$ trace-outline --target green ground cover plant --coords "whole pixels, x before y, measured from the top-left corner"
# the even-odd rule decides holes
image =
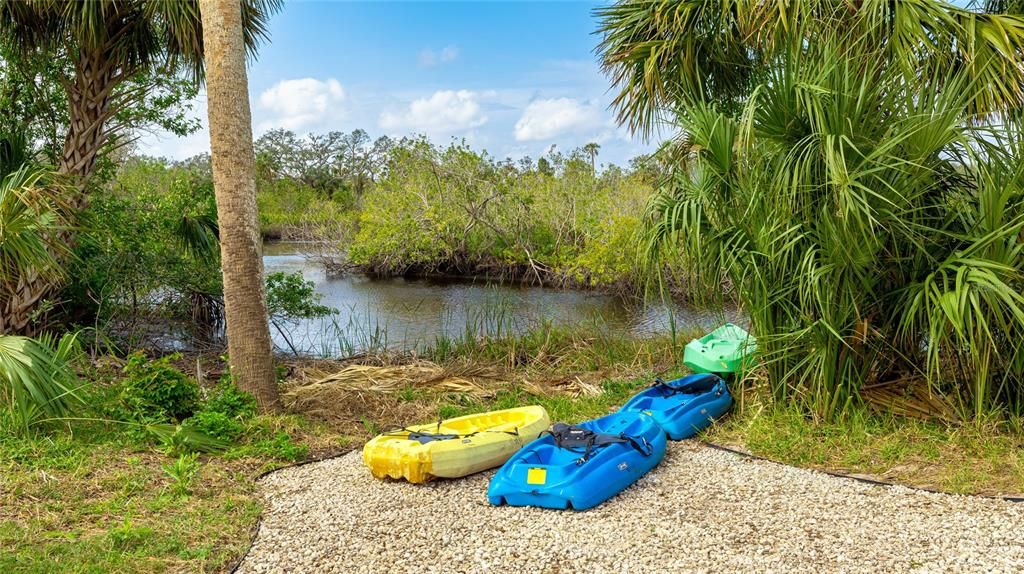
[[[1019,496],[1024,493],[1024,443],[1019,419],[986,421],[957,425],[899,417],[861,409],[854,410],[843,422],[811,421],[795,406],[773,406],[762,403],[756,408],[734,413],[703,436],[710,441],[740,448],[781,463],[845,474],[861,475],[885,481],[954,493]]]
[[[181,359],[173,355],[150,360],[140,353],[130,356],[122,368],[94,367],[80,355],[73,368],[83,371],[78,389],[83,400],[63,417],[35,421],[27,431],[10,417],[0,417],[0,566],[19,572],[149,572],[182,570],[207,571],[224,569],[245,547],[260,508],[253,480],[260,472],[307,458],[312,447],[323,453],[343,451],[350,440],[299,417],[257,415],[254,397],[237,389],[228,376],[206,389],[178,368]],[[10,386],[2,385],[0,395],[9,395]]]

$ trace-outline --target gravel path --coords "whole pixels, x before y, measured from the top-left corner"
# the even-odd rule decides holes
[[[689,442],[670,443],[665,461],[631,488],[591,511],[579,512],[488,506],[485,497],[492,471],[463,479],[419,485],[374,480],[361,464],[360,452],[271,474],[260,483],[268,504],[256,542],[238,570],[242,574],[289,572],[390,573],[434,572],[615,573],[742,571],[777,572],[1024,572],[1024,503],[926,493],[899,487],[880,487],[762,461],[751,460]]]

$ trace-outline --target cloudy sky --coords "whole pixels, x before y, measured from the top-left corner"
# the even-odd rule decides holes
[[[500,158],[539,157],[552,143],[565,150],[593,141],[602,144],[599,162],[624,164],[629,157],[648,151],[654,146],[634,139],[615,123],[608,106],[612,97],[606,78],[601,74],[593,50],[597,42],[592,2],[453,2],[452,3],[289,2],[271,23],[271,43],[264,46],[249,73],[255,135],[280,126],[301,133],[364,128],[371,136],[425,134],[440,144],[457,137]],[[209,150],[208,132],[204,129],[187,138],[151,134],[141,142],[140,152],[179,159]],[[195,113],[206,122],[203,98],[196,102]]]

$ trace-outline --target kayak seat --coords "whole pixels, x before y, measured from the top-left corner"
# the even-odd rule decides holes
[[[708,392],[714,390],[717,384],[723,380],[717,375],[706,373],[702,373],[667,382],[663,381],[660,377],[655,380],[656,386],[662,389],[667,395],[679,393],[686,394],[696,394]]]

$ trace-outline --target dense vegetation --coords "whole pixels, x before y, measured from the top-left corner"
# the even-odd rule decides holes
[[[598,175],[579,149],[566,156],[554,150],[535,164],[528,158],[518,162],[498,161],[458,144],[442,149],[424,140],[411,140],[393,148],[385,177],[363,197],[349,251],[352,262],[378,274],[448,272],[461,275],[485,275],[532,282],[628,287],[637,285],[635,241],[642,210],[652,187],[644,173],[627,172],[613,166]]]
[[[1024,99],[1019,55],[1024,41],[1024,20],[1018,17],[975,13],[939,2],[847,3],[810,0],[784,7],[780,2],[628,3],[603,10],[603,60],[621,88],[617,101],[622,119],[643,131],[660,115],[669,115],[680,129],[671,175],[651,205],[647,252],[654,262],[675,255],[685,260],[708,294],[726,279],[749,314],[760,343],[765,374],[776,401],[797,401],[815,414],[828,419],[851,412],[866,389],[889,385],[911,390],[920,384],[952,401],[948,409],[967,416],[1024,411],[1024,199],[1019,119]]]
[[[656,177],[652,167],[638,160],[630,171],[612,166],[597,174],[580,149],[567,156],[554,151],[537,161],[499,161],[463,146],[438,147],[423,139],[381,140],[365,149],[381,156],[364,171],[344,169],[345,153],[362,147],[322,148],[319,135],[300,139],[290,132],[275,131],[256,141],[259,171],[257,197],[264,236],[312,240],[326,264],[380,275],[439,274],[493,277],[535,283],[605,288],[635,294],[645,283],[636,245],[643,211]],[[122,347],[157,346],[168,331],[202,346],[212,344],[222,323],[220,257],[217,247],[217,217],[209,159],[206,155],[179,162],[136,156],[125,157],[75,218],[80,232],[69,261],[65,286],[50,314],[39,319],[92,328],[91,340]],[[299,285],[293,281],[271,283],[272,298],[296,293]],[[359,130],[350,136],[326,135],[344,141],[368,141]],[[310,149],[320,148],[321,159]]]
[[[965,492],[1020,491],[1021,418],[1024,414],[1024,132],[1024,23],[1019,2],[977,2],[968,9],[937,1],[857,2],[814,0],[783,2],[657,0],[621,3],[599,10],[602,60],[616,87],[620,120],[641,134],[664,122],[680,135],[652,156],[598,169],[598,144],[512,162],[459,143],[442,146],[420,137],[372,139],[364,130],[303,135],[275,129],[253,141],[259,224],[264,237],[313,240],[333,271],[357,270],[378,275],[463,275],[639,294],[651,286],[704,303],[727,296],[746,312],[761,348],[760,365],[734,384],[741,414],[714,435],[789,462],[856,469]],[[178,161],[138,156],[130,146],[140,130],[156,127],[187,135],[198,127],[187,113],[205,72],[195,4],[144,0],[85,4],[0,2],[0,343],[0,568],[121,570],[221,568],[241,551],[258,510],[252,477],[260,470],[344,449],[389,425],[529,402],[543,403],[557,419],[577,420],[603,413],[659,374],[677,374],[681,337],[638,339],[592,326],[575,330],[546,326],[518,335],[442,337],[415,352],[449,372],[484,374],[501,383],[477,393],[416,387],[288,401],[296,415],[261,415],[254,397],[240,389],[223,356],[224,300],[223,220],[209,156]],[[333,314],[302,275],[270,274],[266,280],[266,320],[280,331],[290,321]],[[254,50],[278,1],[245,1],[244,44]],[[277,359],[281,388],[336,364]],[[357,360],[386,369],[411,357],[371,353]],[[200,351],[183,356],[159,351],[183,339]],[[923,472],[891,470],[908,462],[928,467]]]

